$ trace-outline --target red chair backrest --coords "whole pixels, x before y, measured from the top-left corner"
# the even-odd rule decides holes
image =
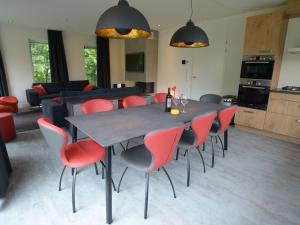
[[[166,99],[167,93],[156,93],[153,98],[154,102],[158,104],[159,103],[165,103]]]
[[[47,142],[50,147],[55,150],[60,151],[65,148],[68,143],[68,136],[64,130],[54,125],[49,119],[45,118],[41,118],[37,120],[37,122],[43,135]]]
[[[145,136],[144,141],[145,145],[152,155],[152,162],[149,168],[149,172],[157,169],[165,165],[173,160],[174,153],[176,149],[178,143],[185,127],[184,125],[180,125],[182,126],[155,131],[154,131],[150,133]]]
[[[140,106],[144,106],[148,104],[147,100],[143,97],[139,96],[129,96],[125,98],[124,98],[123,102],[123,106],[126,110],[126,108],[131,108]]]
[[[219,112],[219,116],[218,116],[221,126],[219,133],[224,133],[228,128],[236,112],[238,107],[237,106],[234,106],[227,108]]]
[[[197,140],[195,144],[195,147],[197,147],[205,142],[208,136],[212,126],[213,122],[217,116],[217,113],[214,111],[204,115],[198,116],[195,118],[193,120],[191,125],[194,132],[196,134]]]
[[[114,109],[114,105],[111,101],[103,99],[95,99],[87,101],[82,105],[82,113],[85,114],[91,114],[101,112],[110,111]]]

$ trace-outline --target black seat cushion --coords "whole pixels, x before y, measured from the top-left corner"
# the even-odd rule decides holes
[[[179,148],[186,149],[186,150],[194,147],[194,146],[196,142],[197,138],[195,134],[192,130],[185,130],[183,133],[179,142],[178,145]]]
[[[210,132],[213,133],[218,133],[218,131],[219,131],[221,126],[219,121],[217,120],[215,120],[212,125]]]
[[[133,168],[137,170],[145,172],[148,171],[151,166],[152,162],[152,156],[150,152],[146,149],[145,145],[139,145],[122,152],[121,155],[121,157],[125,162],[128,166],[128,167]]]

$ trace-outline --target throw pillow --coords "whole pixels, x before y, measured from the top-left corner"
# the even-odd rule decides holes
[[[47,93],[43,86],[41,84],[39,85],[34,85],[32,88],[33,90],[37,92],[38,96],[43,96],[47,95]]]
[[[83,89],[83,91],[91,91],[96,89],[96,86],[91,84],[86,85]]]

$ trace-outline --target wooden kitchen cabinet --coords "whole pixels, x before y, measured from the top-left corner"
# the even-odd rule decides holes
[[[264,126],[264,130],[274,133],[281,134],[287,136],[296,138],[300,138],[300,117],[294,116],[290,116],[282,114],[275,113],[271,113],[267,112]]]
[[[235,124],[248,127],[259,129],[263,129],[265,118],[265,116],[266,112],[262,110],[258,110],[244,107],[239,107],[236,113],[235,118]]]
[[[289,94],[281,93],[271,93],[268,105],[267,113],[266,114],[264,126],[264,130],[274,133],[296,138],[300,138],[300,95]]]
[[[284,12],[275,12],[271,13],[249,17],[247,19],[245,39],[244,48],[244,55],[281,55],[284,46],[284,42],[286,34],[288,19]]]

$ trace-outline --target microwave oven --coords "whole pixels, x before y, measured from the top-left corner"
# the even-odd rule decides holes
[[[274,57],[272,56],[256,56],[254,57],[244,57],[242,63],[241,73],[240,76],[241,78],[252,79],[256,79],[271,80],[272,78],[274,66]]]

